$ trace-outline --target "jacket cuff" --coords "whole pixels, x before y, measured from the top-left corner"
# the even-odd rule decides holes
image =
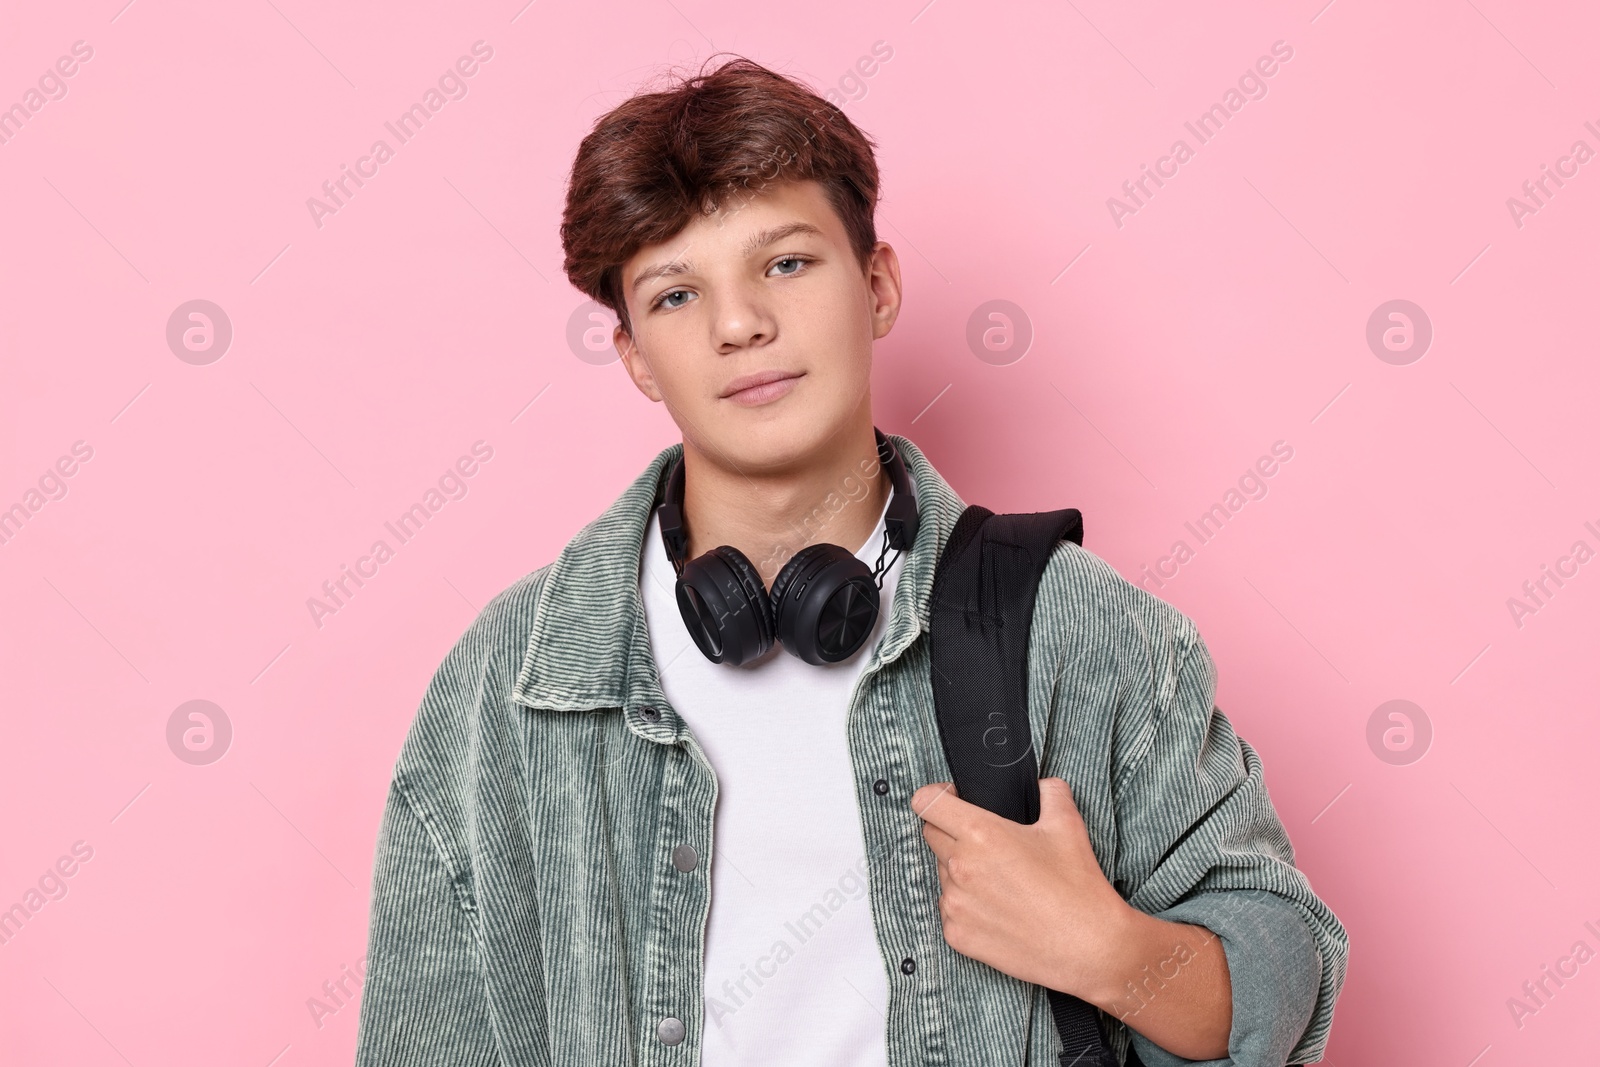
[[[1283,1067],[1311,1021],[1319,990],[1322,962],[1308,926],[1293,903],[1262,889],[1203,892],[1154,914],[1156,918],[1206,927],[1221,938],[1229,972],[1232,995],[1232,1019],[1227,1058],[1193,1062],[1176,1056],[1129,1028],[1128,1035],[1145,1067]]]

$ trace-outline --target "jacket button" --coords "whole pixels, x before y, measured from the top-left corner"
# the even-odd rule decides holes
[[[658,1038],[665,1045],[676,1045],[682,1042],[686,1034],[685,1024],[679,1019],[670,1016],[661,1020],[657,1029]]]
[[[672,851],[671,857],[674,867],[681,872],[691,872],[698,866],[698,853],[692,845],[684,843],[676,846]]]
[[[650,706],[646,706],[641,709],[641,714],[647,719],[651,721],[655,721],[659,719],[660,713],[657,708]]]
[[[884,779],[879,779],[874,783],[873,788],[876,794],[881,796],[887,794],[889,790],[889,783]]]
[[[914,958],[908,957],[901,962],[901,969],[904,974],[909,975],[913,974],[916,969],[916,964]]]

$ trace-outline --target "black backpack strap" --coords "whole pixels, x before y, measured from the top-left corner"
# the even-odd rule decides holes
[[[1064,538],[1082,543],[1082,519],[1076,508],[1046,513],[997,515],[978,505],[969,505],[959,518],[938,562],[931,592],[930,647],[935,708],[943,747],[959,797],[1015,821],[1032,824],[1038,817],[1037,769],[1028,715],[1028,644],[1037,586],[1054,546]]]
[[[1038,769],[1028,716],[1028,647],[1037,586],[1055,546],[1063,539],[1082,544],[1083,528],[1079,510],[998,515],[972,504],[962,513],[938,561],[931,595],[930,648],[934,702],[940,736],[956,792],[961,798],[1025,825],[1037,821],[1039,810]],[[1061,1067],[1117,1067],[1099,1028],[1095,1008],[1078,998],[1049,989],[1051,1011],[1063,1046]],[[1130,1047],[1128,1064],[1139,1063]]]

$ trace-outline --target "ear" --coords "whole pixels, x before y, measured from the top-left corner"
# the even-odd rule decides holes
[[[619,322],[614,329],[613,342],[630,377],[639,391],[654,402],[663,402],[663,397],[657,386],[646,359],[631,335]]]
[[[877,339],[887,335],[896,321],[902,300],[901,277],[897,254],[887,242],[879,241],[873,247],[866,269],[869,311],[873,326],[873,338]]]

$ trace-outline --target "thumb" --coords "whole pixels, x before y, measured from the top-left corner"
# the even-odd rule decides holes
[[[1039,821],[1081,823],[1082,819],[1072,795],[1070,786],[1064,779],[1057,777],[1039,779],[1040,805]]]

